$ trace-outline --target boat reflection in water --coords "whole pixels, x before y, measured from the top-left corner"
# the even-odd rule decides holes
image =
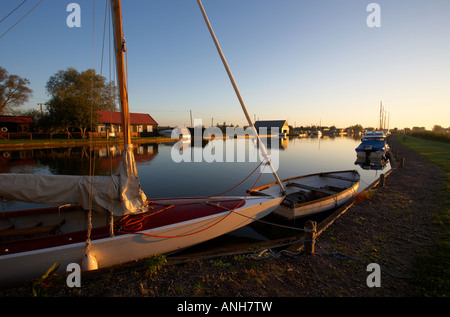
[[[367,170],[383,170],[387,164],[388,163],[388,159],[384,157],[379,158],[377,157],[365,156],[367,157],[357,157],[356,162],[355,160],[355,165],[359,165],[362,169]]]
[[[104,145],[67,147],[62,148],[47,148],[16,150],[0,151],[0,173],[26,173],[43,174],[66,175],[86,175],[89,171],[89,160],[92,159],[93,163],[93,171],[94,175],[108,175],[116,173],[120,163],[121,158],[124,153],[124,145],[112,144]],[[133,151],[135,158],[136,164],[147,164],[155,158],[158,153],[158,144],[135,144]]]

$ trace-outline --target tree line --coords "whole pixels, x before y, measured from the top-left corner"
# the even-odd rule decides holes
[[[38,132],[46,132],[52,134],[63,132],[80,132],[83,138],[87,138],[87,132],[95,130],[99,120],[97,110],[117,111],[118,91],[114,83],[109,81],[104,77],[96,73],[94,69],[79,72],[74,67],[59,71],[50,77],[45,86],[49,99],[42,110],[30,110],[20,111],[19,107],[29,100],[32,91],[28,86],[30,81],[15,75],[9,75],[5,69],[0,66],[0,114],[13,114],[33,117],[35,122],[34,129]]]

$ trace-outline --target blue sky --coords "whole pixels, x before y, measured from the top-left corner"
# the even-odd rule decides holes
[[[381,100],[389,116],[389,128],[424,126],[430,130],[434,124],[450,127],[450,0],[397,0],[375,1],[381,8],[381,27],[367,27],[367,6],[374,1],[354,0],[203,0],[203,4],[249,111],[252,116],[262,120],[285,119],[294,126],[320,124],[344,127],[359,123],[366,127],[376,127],[379,121],[379,107]],[[195,118],[201,118],[206,126],[224,122],[245,125],[246,121],[195,0],[122,0],[124,29],[128,51],[128,71],[131,112],[150,113],[160,125],[190,125],[190,110]],[[59,70],[74,67],[81,71],[94,66],[100,74],[106,0],[95,0],[95,24],[93,29],[94,0],[45,0],[0,40],[0,65],[12,73],[29,79],[34,93],[26,107],[39,109],[38,103],[46,101],[45,85],[48,79]],[[39,0],[29,0],[0,24],[0,36],[34,6]],[[65,8],[73,1],[81,6],[81,27],[69,28],[65,22],[69,14]],[[20,4],[23,0],[0,1],[0,20]],[[103,76],[110,78],[108,44],[107,38],[103,67]]]

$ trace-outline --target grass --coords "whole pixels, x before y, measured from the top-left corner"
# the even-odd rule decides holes
[[[80,145],[87,144],[91,142],[117,143],[122,143],[123,139],[118,138],[112,139],[69,139],[66,138],[62,139],[32,139],[34,140],[26,139],[11,139],[13,140],[0,139],[0,147],[3,146],[20,145],[20,146],[24,145],[55,144],[71,144],[75,143]],[[132,142],[151,142],[174,141],[170,138],[164,137],[142,137],[140,138],[133,138]]]
[[[440,193],[436,198],[441,208],[435,214],[436,221],[442,229],[443,233],[439,238],[433,248],[426,254],[419,256],[414,264],[413,273],[413,281],[417,288],[418,296],[446,297],[450,296],[450,145],[442,142],[418,138],[407,138],[405,141],[399,134],[396,139],[399,143],[415,151],[426,158],[431,162],[443,168],[445,173],[446,182]]]
[[[412,131],[414,132],[409,132],[410,135],[424,139],[426,139],[450,143],[450,133],[446,132],[426,131]]]

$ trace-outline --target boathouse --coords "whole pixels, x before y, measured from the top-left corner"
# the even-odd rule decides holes
[[[281,134],[285,134],[285,135],[289,134],[289,127],[286,120],[269,120],[265,121],[257,121],[254,123],[255,127],[259,134],[260,132],[261,134],[260,128],[266,128],[265,132],[270,135],[271,129],[272,128],[278,128],[278,133]]]
[[[4,133],[8,132],[9,133],[31,132],[33,128],[34,122],[33,118],[28,116],[16,116],[0,115],[0,131]]]
[[[130,124],[131,132],[133,136],[151,136],[156,135],[157,130],[158,126],[157,122],[148,114],[136,113],[130,113]],[[122,131],[121,124],[121,112],[105,111],[97,111],[99,118],[99,123],[97,128],[97,132],[107,132],[109,137],[114,136],[121,136],[119,135]]]

